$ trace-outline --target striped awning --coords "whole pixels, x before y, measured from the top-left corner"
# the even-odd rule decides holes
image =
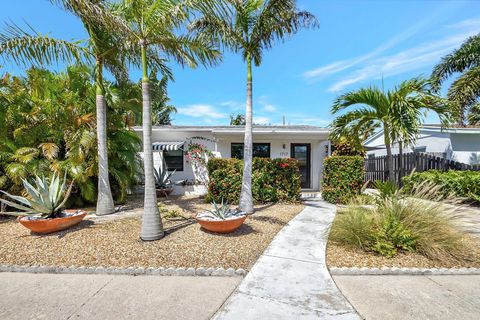
[[[174,141],[172,142],[156,142],[152,144],[152,147],[153,151],[175,150],[181,150],[185,142],[186,141]]]

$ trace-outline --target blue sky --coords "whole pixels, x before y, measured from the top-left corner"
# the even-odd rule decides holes
[[[417,1],[317,0],[300,0],[299,7],[315,14],[320,22],[320,28],[315,30],[304,30],[265,53],[262,66],[254,69],[254,122],[265,124],[280,124],[284,115],[287,123],[326,126],[334,118],[329,112],[332,101],[340,93],[373,84],[381,86],[383,74],[385,90],[406,79],[420,75],[429,75],[433,66],[446,54],[458,47],[467,37],[480,32],[480,1]],[[169,95],[179,111],[174,117],[174,124],[205,125],[229,124],[229,114],[244,112],[246,68],[241,58],[234,54],[226,53],[222,64],[214,68],[183,69],[172,64],[176,81],[169,85]],[[55,37],[67,39],[86,39],[86,34],[76,18],[51,5],[47,0],[19,0],[2,2],[1,21],[12,21],[21,25],[26,21],[41,33],[49,33]],[[7,64],[2,71],[18,73],[23,70]],[[132,80],[139,80],[140,74],[135,70],[131,75]],[[427,121],[436,121],[436,116],[429,115]]]

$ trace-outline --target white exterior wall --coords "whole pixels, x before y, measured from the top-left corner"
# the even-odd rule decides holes
[[[425,147],[427,153],[444,153],[447,159],[469,164],[480,164],[480,134],[439,132],[435,132],[428,130],[422,130],[415,145],[416,148]],[[387,151],[384,147],[384,137],[383,134],[365,145],[368,147],[382,146],[382,149],[368,151],[366,155],[385,156]],[[392,154],[399,154],[398,145],[392,147]],[[410,152],[415,149],[412,147],[404,147],[404,152]]]
[[[311,144],[311,189],[316,190],[320,190],[320,183],[323,170],[323,161],[326,155],[326,150],[328,146],[328,141],[315,138],[308,138],[308,131],[303,134],[297,134],[292,135],[282,134],[274,134],[264,135],[254,134],[254,143],[270,143],[271,154],[271,158],[290,158],[291,143],[307,143]],[[209,149],[215,152],[222,158],[231,158],[231,143],[243,143],[243,134],[236,133],[222,134],[216,134],[206,131],[182,131],[177,129],[169,131],[163,130],[152,130],[152,142],[184,141],[189,140],[189,138],[201,136],[217,142],[198,140],[194,141],[205,144]],[[188,179],[192,180],[194,177],[193,171],[190,164],[186,162],[186,158],[184,158],[184,170],[181,172],[177,171],[171,178],[176,181]],[[154,152],[154,164],[155,168],[161,165],[161,152]],[[137,130],[137,134],[141,135],[141,130]],[[285,148],[282,147],[285,143]]]

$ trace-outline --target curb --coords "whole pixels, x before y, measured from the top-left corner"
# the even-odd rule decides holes
[[[350,268],[344,267],[332,267],[328,269],[332,275],[480,275],[480,268],[404,268],[392,267],[370,268],[364,267],[360,268],[354,267]]]
[[[247,274],[245,270],[240,268],[236,270],[232,268],[225,269],[220,267],[218,268],[205,268],[201,267],[197,268],[164,268],[162,267],[158,268],[148,267],[150,268],[137,267],[119,268],[98,266],[100,267],[70,266],[71,267],[62,266],[28,266],[6,265],[0,265],[0,272],[39,273],[62,274],[96,274],[119,275],[130,275],[134,276],[143,275],[168,276],[214,276],[241,277]]]

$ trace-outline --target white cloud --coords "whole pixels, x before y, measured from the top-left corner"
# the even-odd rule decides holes
[[[271,123],[271,122],[270,118],[266,117],[258,116],[259,117],[255,116],[253,118],[253,123],[263,125],[267,125]]]
[[[245,109],[245,103],[239,102],[234,100],[231,100],[227,101],[220,103],[220,106],[230,108],[228,109],[237,110]]]
[[[303,77],[309,80],[314,80],[322,77],[328,75],[337,73],[355,66],[375,57],[388,50],[394,47],[398,44],[412,37],[420,31],[431,19],[431,18],[421,21],[394,37],[387,41],[368,53],[350,59],[333,62],[325,66],[306,71],[303,75]]]
[[[328,75],[332,76],[342,71],[347,71],[346,75],[340,78],[335,79],[335,81],[327,90],[331,92],[336,92],[344,89],[351,85],[365,80],[391,76],[413,71],[432,66],[436,63],[444,56],[460,46],[463,41],[468,37],[477,34],[480,27],[480,18],[470,19],[446,26],[439,31],[446,35],[433,41],[428,41],[394,54],[386,55],[381,55],[386,51],[417,34],[423,27],[431,22],[436,17],[434,16],[421,22],[366,54],[349,59],[336,61],[322,67],[307,71],[303,75],[306,80],[312,81]],[[438,34],[435,30],[434,34]]]
[[[267,104],[263,106],[264,111],[271,112],[272,112],[276,111],[276,107],[270,104]]]
[[[185,107],[177,108],[178,114],[194,117],[201,117],[219,119],[228,117],[224,114],[217,112],[213,106],[209,105],[200,104],[196,104],[194,105],[190,105]]]
[[[469,36],[476,34],[476,31],[469,31],[435,41],[421,44],[419,46],[405,50],[393,55],[381,57],[372,60],[366,65],[352,72],[345,77],[337,81],[327,89],[331,92],[336,92],[344,89],[350,85],[369,79],[377,79],[383,76],[387,77],[421,69],[436,63],[444,56],[460,46],[463,41]]]

